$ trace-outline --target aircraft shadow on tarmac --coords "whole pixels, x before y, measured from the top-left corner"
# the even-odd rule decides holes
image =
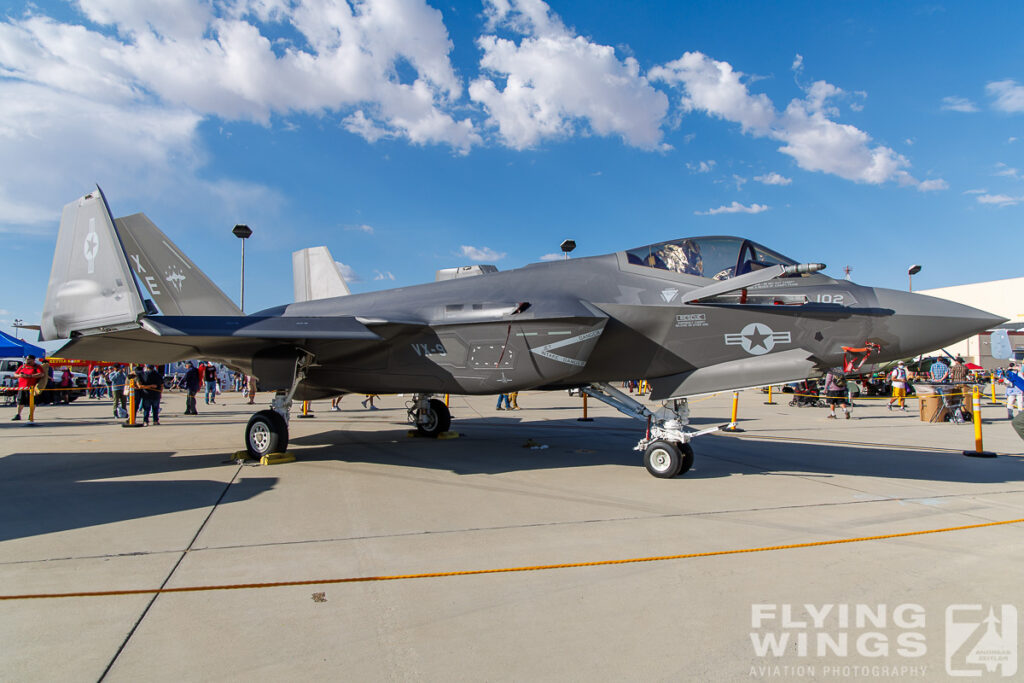
[[[218,466],[224,458],[208,455],[176,455],[170,451],[145,453],[13,453],[0,460],[0,541],[70,530],[188,510],[207,508],[218,502],[227,487],[227,480],[192,479],[187,471]],[[237,502],[247,500],[273,488],[278,478],[251,477],[235,480],[224,502]],[[174,472],[182,472],[182,479],[157,481],[124,481],[120,479]]]
[[[516,418],[459,419],[457,428],[464,438],[449,441],[407,437],[408,429],[365,432],[333,430],[291,439],[298,460],[356,462],[444,470],[459,474],[496,474],[519,471],[616,465],[637,468],[637,476],[650,476],[643,469],[641,452],[631,450],[639,437],[637,422],[628,418],[602,417],[585,424],[573,419],[522,423]],[[909,448],[870,448],[848,445],[758,441],[754,438],[734,438],[723,435],[705,436],[692,441],[696,457],[693,468],[673,483],[738,475],[804,475],[809,477],[860,476],[926,481],[972,483],[1003,483],[1024,481],[1024,459],[1009,457],[987,459],[966,457],[958,453],[920,451]],[[707,418],[691,420],[691,426],[700,427],[722,421]]]

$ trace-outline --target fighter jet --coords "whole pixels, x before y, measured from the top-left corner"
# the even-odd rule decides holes
[[[409,418],[421,434],[434,437],[450,429],[451,415],[438,394],[490,394],[519,390],[578,388],[647,424],[637,446],[651,475],[668,479],[688,470],[693,462],[692,439],[714,430],[688,427],[688,397],[816,377],[839,365],[851,372],[865,362],[887,362],[938,348],[1004,322],[999,316],[948,301],[906,292],[862,286],[823,275],[823,263],[802,263],[739,236],[684,237],[605,255],[534,264],[508,271],[480,268],[448,275],[431,283],[376,292],[317,298],[296,279],[296,302],[245,315],[142,213],[114,220],[99,187],[64,207],[42,321],[41,340],[70,339],[59,355],[92,360],[163,363],[203,357],[256,377],[262,389],[276,392],[270,408],[254,413],[245,428],[245,448],[256,458],[286,449],[291,402],[354,393],[411,393]],[[614,388],[613,381],[648,379],[654,408]]]

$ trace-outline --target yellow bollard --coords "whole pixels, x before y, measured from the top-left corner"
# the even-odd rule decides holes
[[[996,384],[995,377],[994,373],[990,373],[991,399],[991,405],[999,405],[996,397]]]
[[[304,399],[302,406],[302,413],[297,417],[305,419],[310,418],[314,418],[315,416],[310,409],[310,401]]]
[[[448,407],[449,407],[449,403],[450,395],[446,393],[445,395],[444,402],[445,406]]]
[[[594,421],[588,417],[588,396],[586,392],[581,392],[583,401],[583,416],[576,421],[589,422]]]
[[[727,426],[722,429],[722,431],[735,432],[743,432],[744,430],[738,427],[737,422],[738,411],[739,391],[733,391],[733,398],[731,422]]]
[[[772,396],[772,392],[773,388],[772,385],[768,385],[768,401],[763,404],[768,405],[776,405],[776,402],[773,401]]]
[[[981,392],[979,387],[975,384],[972,394],[972,413],[974,429],[975,443],[975,450],[971,451],[962,451],[963,455],[975,457],[984,457],[989,458],[996,457],[996,453],[988,452],[983,450],[982,434],[981,407]]]
[[[133,428],[142,426],[136,423],[136,408],[135,385],[134,370],[133,365],[129,365],[129,369],[130,377],[127,381],[126,385],[128,397],[128,421],[120,426],[127,428]]]
[[[29,392],[29,410],[28,423],[34,423],[35,397],[35,387],[30,387],[26,390]]]

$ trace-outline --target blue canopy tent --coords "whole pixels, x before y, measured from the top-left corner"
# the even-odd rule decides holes
[[[33,355],[40,359],[47,355],[44,349],[0,331],[0,357],[23,357],[27,355]]]

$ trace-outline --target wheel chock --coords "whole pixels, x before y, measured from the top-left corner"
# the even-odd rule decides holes
[[[263,456],[260,460],[261,465],[273,465],[286,463],[295,461],[296,457],[291,452],[273,453]]]
[[[442,440],[451,439],[455,439],[459,438],[460,434],[455,431],[449,431],[438,434],[437,439]]]

